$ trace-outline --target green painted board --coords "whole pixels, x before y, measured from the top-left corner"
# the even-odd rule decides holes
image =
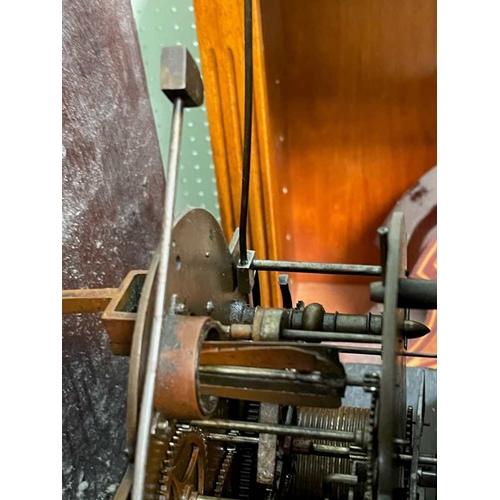
[[[176,45],[185,45],[201,68],[193,6],[191,0],[132,0],[132,7],[136,21],[144,66],[164,166],[167,163],[172,105],[160,89],[159,82],[161,49],[165,46]],[[179,178],[177,189],[177,197],[176,212],[179,213],[187,208],[196,207],[207,208],[220,222],[220,214],[206,107],[185,109]]]

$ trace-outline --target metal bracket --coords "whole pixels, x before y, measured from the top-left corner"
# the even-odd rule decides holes
[[[253,289],[255,276],[255,271],[250,268],[255,257],[255,251],[247,250],[247,261],[245,264],[241,264],[239,260],[236,268],[237,270],[238,291],[242,294],[249,295]]]
[[[275,480],[276,459],[277,445],[277,435],[273,434],[266,434],[262,433],[259,437],[257,464],[257,483],[268,485],[273,485]],[[260,408],[260,415],[259,422],[265,424],[278,424],[280,406],[272,403],[261,403]]]
[[[288,309],[293,309],[293,303],[290,289],[289,280],[289,274],[279,274],[278,279],[278,283],[280,288],[282,299],[283,308]]]
[[[241,264],[239,248],[239,240],[240,234],[238,227],[234,232],[229,245],[229,250],[231,254],[233,263],[236,269],[237,288],[240,294],[249,295],[252,291],[254,286],[256,273],[251,267],[255,258],[255,251],[247,250],[247,261],[245,264]]]

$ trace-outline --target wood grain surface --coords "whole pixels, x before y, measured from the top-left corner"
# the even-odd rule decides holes
[[[195,11],[206,96],[206,101],[219,194],[222,224],[228,240],[239,224],[242,168],[243,108],[244,96],[244,58],[243,1],[227,2],[220,0],[194,0]],[[254,0],[254,117],[252,137],[251,182],[250,190],[249,247],[255,250],[260,258],[276,259],[279,255],[279,218],[277,214],[279,209],[275,196],[278,189],[278,180],[275,174],[277,168],[282,162],[282,147],[275,130],[275,125],[269,112],[269,102],[261,18],[258,1]],[[264,305],[279,304],[279,294],[274,273],[267,273],[260,276],[262,301]]]
[[[287,63],[282,87],[285,112],[288,183],[293,215],[292,236],[294,244],[290,258],[340,262],[377,263],[378,251],[373,243],[376,231],[398,199],[425,172],[436,165],[436,0],[424,0],[417,4],[410,0],[352,0],[303,2],[299,0],[281,1],[284,43]]]
[[[309,3],[298,0],[255,0],[255,109],[258,144],[254,149],[251,212],[251,242],[260,256],[278,254],[280,258],[329,262],[378,263],[378,249],[374,243],[377,228],[403,193],[436,163],[436,0],[423,0],[417,4],[410,0],[315,0]],[[238,223],[243,87],[243,1],[194,0],[207,95],[207,102],[225,230],[229,233]],[[340,297],[344,292],[335,291],[337,285],[360,282],[349,278],[297,275],[292,277],[296,283],[321,282],[332,285],[330,291]],[[354,309],[361,296],[355,293],[351,301]]]

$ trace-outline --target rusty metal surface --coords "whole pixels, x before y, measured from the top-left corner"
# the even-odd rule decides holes
[[[383,316],[382,337],[383,360],[381,373],[380,394],[380,423],[378,434],[378,441],[379,445],[378,458],[379,477],[378,492],[379,498],[392,498],[395,488],[402,486],[399,470],[394,460],[395,444],[395,439],[404,439],[405,433],[406,395],[406,363],[404,357],[399,354],[404,348],[403,329],[404,311],[398,307],[399,280],[405,277],[407,267],[405,223],[403,214],[398,212],[393,214],[389,228],[387,258],[386,264],[384,310]]]
[[[294,405],[330,407],[338,407],[345,388],[345,373],[338,359],[337,350],[321,345],[282,345],[278,342],[216,341],[206,341],[200,354],[201,393],[221,397],[287,405]],[[314,381],[300,379],[316,376]],[[205,367],[215,372],[201,371]],[[292,366],[297,372],[288,371]]]
[[[140,396],[144,377],[144,372],[148,350],[148,333],[151,327],[153,304],[153,288],[156,271],[159,261],[159,252],[156,252],[152,260],[143,286],[136,316],[130,353],[130,357],[127,392],[127,444],[128,454],[131,459],[134,455],[139,409]]]
[[[425,423],[425,373],[422,373],[415,418],[415,426],[413,430],[411,467],[410,472],[410,483],[409,500],[418,500],[418,478],[419,460],[421,452],[421,448],[422,436]]]
[[[277,446],[277,435],[262,433],[259,437],[257,460],[257,483],[273,486],[275,479],[276,460]],[[269,403],[261,403],[260,407],[259,422],[267,424],[279,424],[279,413],[280,405]]]
[[[305,496],[310,499],[323,499],[322,483],[326,475],[331,472],[347,474],[351,472],[349,459],[339,457],[311,455],[301,455],[297,457],[296,468],[292,491],[292,498],[301,499]],[[304,407],[298,409],[298,426],[303,427],[349,431],[364,430],[368,424],[369,410],[365,408],[357,408],[345,406],[337,409],[323,409]],[[341,485],[335,485],[333,498],[347,498],[348,488]],[[345,447],[345,443],[332,441],[318,440],[312,440],[315,444]],[[358,488],[356,498],[362,498],[362,489]]]
[[[62,289],[116,288],[130,269],[146,269],[150,262],[159,228],[157,208],[161,201],[163,178],[159,149],[130,5],[129,1],[63,0],[62,9]],[[105,330],[98,315],[73,315],[63,317],[62,342],[62,463],[62,494],[64,499],[85,499],[100,500],[111,498],[125,472],[126,464],[124,429],[128,359],[113,356]]]
[[[109,336],[110,346],[115,355],[129,355],[131,342],[135,324],[137,307],[139,299],[147,273],[146,271],[130,271],[118,289],[118,292],[112,299],[104,311],[101,317]]]
[[[154,398],[154,407],[168,418],[189,420],[205,418],[214,412],[217,404],[217,399],[209,396],[201,396],[198,386],[198,371],[199,355],[204,339],[212,333],[218,334],[218,324],[207,317],[181,316],[167,317],[165,319],[163,334],[161,339]]]
[[[208,459],[206,442],[203,435],[196,429],[176,426],[171,428],[167,426],[163,431],[156,430],[150,441],[148,451],[148,457],[144,495],[144,500],[157,500],[161,497],[165,500],[184,500],[189,497],[189,493],[194,490],[203,493],[205,488]],[[129,500],[128,496],[122,500]]]
[[[132,494],[132,500],[143,500],[143,491],[145,480],[151,421],[153,417],[153,406],[156,372],[156,367],[158,363],[159,347],[161,335],[162,321],[164,314],[171,314],[171,309],[164,308],[164,300],[167,289],[168,269],[172,247],[172,233],[174,222],[176,195],[177,176],[179,168],[184,104],[182,98],[176,98],[174,102],[170,132],[168,156],[165,173],[165,194],[163,202],[161,235],[159,247],[160,257],[159,265],[155,278],[158,284],[155,290],[154,311],[152,326],[149,335],[149,347],[148,356],[146,361],[145,374],[137,432],[136,446],[134,456],[134,483]]]
[[[182,430],[177,429],[173,438],[169,445],[165,462],[161,470],[162,478],[159,484],[153,485],[157,487],[155,495],[146,495],[144,500],[155,500],[162,497],[157,493],[161,493],[165,500],[185,500],[190,497],[192,492],[204,493],[205,481],[205,471],[207,460],[207,455],[206,444],[203,435],[196,429]]]
[[[148,450],[148,461],[146,473],[146,478],[144,491],[146,499],[157,499],[157,491],[159,487],[159,482],[162,478],[162,470],[164,467],[164,461],[167,457],[167,452],[176,430],[173,426],[169,426],[167,421],[159,415],[155,415],[154,423],[152,426],[155,430],[151,433]],[[126,500],[130,500],[130,496],[127,496]],[[133,484],[133,475],[131,480]]]
[[[62,313],[65,314],[92,313],[104,311],[112,299],[118,294],[118,288],[103,288],[101,289],[64,290],[62,292]]]
[[[270,309],[258,307],[255,312],[254,319],[252,326],[252,340],[257,341],[278,341],[280,336],[280,327],[282,324],[284,313],[284,309]]]
[[[218,305],[235,300],[247,301],[245,297],[237,292],[233,278],[232,258],[222,230],[216,219],[208,211],[201,209],[192,209],[179,216],[176,221],[172,236],[173,248],[168,271],[170,276],[165,301],[166,310],[170,307],[172,294],[177,294],[179,302],[185,305],[186,312],[199,316],[207,316],[212,309]]]
[[[285,369],[292,367],[299,371],[307,372],[318,371],[325,374],[335,375],[340,377],[344,374],[342,366],[336,361],[335,350],[323,345],[287,345],[265,342],[255,343],[244,341],[235,342],[206,341],[200,354],[200,365],[216,365],[239,366]]]
[[[251,380],[248,387],[235,387],[228,385],[200,384],[200,393],[206,395],[211,395],[216,397],[284,405],[305,405],[318,407],[335,408],[340,406],[340,396],[333,394],[331,390],[329,394],[306,393],[300,390],[280,387],[279,389],[274,388],[250,387],[255,384],[255,380]]]
[[[113,354],[122,356],[129,355],[136,318],[136,313],[147,271],[130,271],[118,288],[87,289],[77,290],[62,290],[62,314],[92,313],[103,311],[101,318],[108,334],[111,347]]]
[[[199,68],[187,48],[182,46],[163,47],[161,57],[160,86],[167,97],[173,102],[178,98],[182,99],[185,107],[193,107],[202,106],[204,99],[204,89]]]
[[[259,440],[257,455],[257,482],[272,487],[275,481],[276,458],[277,448],[277,435],[262,433]],[[258,307],[254,317],[252,337],[254,341],[278,341],[280,336],[280,328],[284,313],[283,309],[267,309]],[[260,407],[259,422],[269,424],[278,424],[280,405],[273,403],[261,402]]]
[[[186,312],[205,317],[211,309],[234,300],[245,300],[235,289],[232,277],[232,264],[231,255],[220,225],[210,213],[201,209],[192,209],[176,218],[172,239],[175,244],[170,260],[168,272],[169,276],[168,289],[166,295],[166,305],[169,307],[173,292],[177,294],[179,302],[185,305]],[[151,328],[154,311],[154,291],[156,284],[155,278],[160,254],[156,253],[150,265],[139,303],[131,351],[128,388],[127,433],[129,451],[133,452],[136,436],[140,396],[142,392],[145,363],[149,345],[149,332]]]

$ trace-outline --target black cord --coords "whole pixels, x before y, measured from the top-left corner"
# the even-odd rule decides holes
[[[239,236],[240,250],[240,264],[247,264],[247,228],[249,197],[251,154],[252,128],[253,75],[253,52],[252,29],[252,0],[244,0],[244,12],[245,74],[245,91],[244,114],[243,160],[242,173],[241,207],[240,212],[240,232]]]

